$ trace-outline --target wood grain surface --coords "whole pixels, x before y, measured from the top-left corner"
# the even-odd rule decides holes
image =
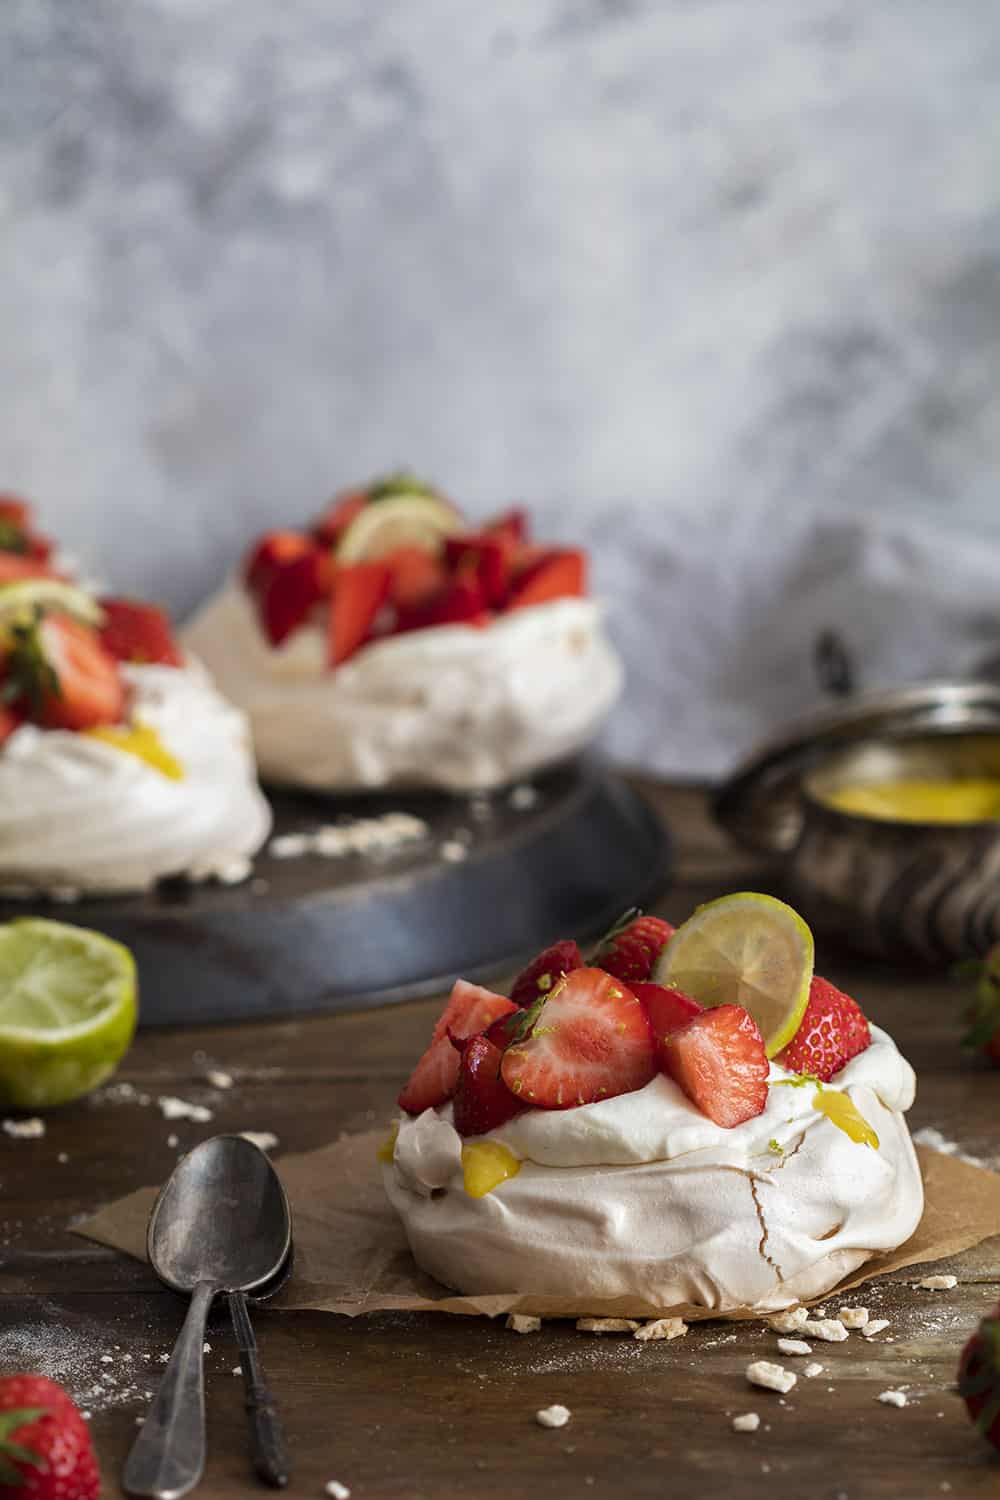
[[[892,1321],[882,1340],[814,1345],[823,1375],[800,1381],[788,1398],[746,1386],[748,1360],[776,1355],[775,1337],[758,1324],[706,1323],[670,1344],[587,1337],[563,1322],[522,1337],[484,1321],[400,1314],[358,1319],[261,1309],[254,1315],[263,1361],[285,1416],[295,1469],[291,1494],[316,1496],[337,1479],[357,1497],[440,1500],[454,1496],[785,1496],[808,1500],[997,1496],[1000,1464],[974,1433],[953,1387],[958,1352],[973,1324],[1000,1295],[1000,1238],[940,1266],[960,1278],[951,1292],[917,1291],[913,1270],[864,1287],[852,1298]],[[283,1150],[305,1150],[383,1120],[433,1021],[435,1001],[381,1011],[276,1023],[153,1032],[139,1037],[118,1078],[136,1092],[113,1090],[50,1117],[43,1140],[0,1139],[0,1372],[34,1366],[65,1380],[90,1415],[109,1495],[116,1493],[121,1465],[182,1317],[182,1303],[158,1287],[147,1268],[75,1238],[71,1225],[103,1201],[166,1176],[180,1152],[218,1130],[273,1131]],[[960,993],[946,977],[879,966],[821,950],[817,966],[859,997],[870,1015],[892,1031],[917,1069],[920,1086],[911,1125],[935,1128],[969,1154],[1000,1168],[1000,1077],[958,1048]],[[781,889],[776,873],[728,846],[706,820],[702,795],[695,789],[652,788],[679,839],[681,870],[659,909],[677,921],[698,901],[733,888]],[[221,1499],[258,1488],[249,1471],[235,1348],[223,1319],[214,1319],[207,1374],[210,1461],[201,1494]],[[166,1121],[155,1101],[161,1094],[209,1105],[211,1122]],[[571,1422],[561,1430],[544,1430],[533,1421],[536,1410],[557,1401],[571,1408]],[[752,1409],[763,1421],[755,1435],[734,1434],[730,1416]],[[880,1391],[903,1388],[909,1396],[904,1410],[878,1402]],[[214,1089],[205,1075],[214,1067],[233,1075],[232,1089]]]

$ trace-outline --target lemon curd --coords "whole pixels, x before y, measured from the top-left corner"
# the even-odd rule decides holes
[[[969,777],[956,779],[906,778],[883,782],[849,783],[822,793],[822,801],[840,811],[880,820],[925,823],[965,823],[1000,819],[1000,778]]]
[[[394,1159],[395,1146],[399,1131],[399,1123],[393,1123],[388,1136],[378,1147],[376,1153],[377,1160],[386,1164],[391,1164]]]
[[[461,1148],[464,1185],[467,1195],[476,1198],[484,1197],[504,1181],[517,1175],[522,1163],[509,1149],[498,1143],[490,1141],[470,1142]]]
[[[168,751],[154,728],[138,721],[130,727],[118,726],[103,726],[84,731],[89,736],[109,744],[144,761],[170,780],[183,780],[185,773],[181,762]]]
[[[877,1151],[879,1147],[879,1137],[873,1128],[861,1114],[847,1094],[817,1088],[812,1101],[813,1106],[854,1142],[868,1146]]]

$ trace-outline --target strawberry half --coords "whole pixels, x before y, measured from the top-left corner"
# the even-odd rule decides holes
[[[767,1104],[769,1065],[763,1040],[754,1019],[740,1006],[722,1005],[704,1011],[667,1036],[661,1048],[664,1069],[698,1108],[718,1125],[731,1128],[762,1114]]]
[[[353,655],[370,638],[374,622],[389,593],[391,578],[390,569],[382,562],[376,561],[339,567],[335,570],[333,593],[330,606],[328,646],[328,659],[331,666],[336,667]]]
[[[452,1038],[452,1045],[460,1052],[460,1072],[453,1100],[455,1129],[463,1136],[481,1135],[499,1127],[528,1107],[510,1092],[501,1076],[502,1050],[481,1034],[462,1040]]]
[[[107,651],[118,661],[134,663],[150,663],[178,667],[184,663],[166,612],[154,605],[127,599],[106,598],[100,601],[105,618],[100,633],[101,641]]]
[[[24,722],[24,713],[2,702],[2,695],[4,684],[0,680],[0,748]]]
[[[328,594],[330,583],[330,562],[328,554],[309,542],[309,549],[274,569],[258,595],[259,612],[264,630],[272,646],[280,646],[304,623],[315,607]]]
[[[440,558],[426,548],[408,545],[396,548],[382,559],[391,573],[390,600],[399,610],[414,610],[426,604],[443,590],[447,583],[447,576]]]
[[[482,528],[482,533],[488,536],[495,537],[516,549],[527,543],[529,538],[529,522],[526,510],[521,507],[514,507],[489,520]]]
[[[336,544],[347,527],[368,502],[369,495],[367,490],[353,490],[344,492],[336,497],[313,527],[313,534],[317,540],[328,546]]]
[[[539,604],[563,597],[582,596],[587,593],[587,571],[585,554],[580,550],[546,551],[517,578],[511,589],[506,608],[511,611]]]
[[[989,1316],[982,1320],[978,1328],[966,1344],[960,1359],[958,1375],[958,1391],[964,1400],[970,1417],[984,1438],[1000,1452],[1000,1303]]]
[[[487,605],[498,608],[505,600],[508,590],[511,570],[510,561],[511,545],[503,538],[483,534],[470,535],[446,538],[444,553],[446,564],[457,577],[471,577],[477,580]]]
[[[13,642],[4,666],[6,702],[43,727],[78,731],[122,721],[126,695],[117,663],[104,647],[96,631],[75,619],[54,613],[11,628]]]
[[[673,926],[662,918],[647,914],[638,916],[613,929],[602,941],[592,960],[595,965],[629,983],[647,980],[658,956],[674,932]]]
[[[666,1072],[665,1059],[665,1042],[670,1035],[702,1011],[702,1007],[697,1001],[678,990],[672,989],[647,981],[638,981],[629,985],[632,991],[643,1006],[649,1019],[657,1047],[661,1070]]]
[[[857,1003],[822,977],[814,976],[811,982],[809,1000],[800,1025],[793,1039],[775,1060],[789,1071],[809,1074],[824,1082],[829,1081],[854,1057],[867,1049],[871,1041],[869,1024]]]
[[[25,578],[50,577],[55,575],[44,559],[37,558],[0,550],[0,584],[18,581]]]
[[[503,1055],[501,1074],[508,1088],[525,1103],[551,1109],[566,1109],[640,1089],[656,1074],[655,1045],[646,1012],[632,993],[619,981],[597,968],[578,968],[565,975],[535,1010],[526,1012],[527,1035],[512,1044]]]
[[[560,940],[543,951],[516,977],[511,987],[510,998],[517,1006],[529,1006],[551,991],[558,979],[568,972],[583,967],[583,959],[578,944],[572,940]]]
[[[485,625],[491,619],[480,582],[474,578],[455,578],[445,588],[425,604],[411,609],[399,609],[396,628],[399,633],[452,624]]]
[[[308,537],[296,531],[276,530],[264,534],[253,546],[244,565],[244,579],[249,589],[259,596],[267,587],[276,573],[293,561],[315,550],[315,545]]]
[[[454,1093],[459,1077],[459,1057],[451,1038],[462,1039],[485,1031],[499,1018],[518,1009],[507,998],[462,980],[458,980],[434,1029],[430,1043],[398,1098],[399,1106],[410,1114],[418,1114],[429,1108],[436,1108],[445,1103]]]
[[[46,1377],[33,1374],[17,1374],[0,1378],[0,1493],[5,1497],[19,1496],[21,1500],[97,1500],[102,1486],[87,1423],[64,1390]]]

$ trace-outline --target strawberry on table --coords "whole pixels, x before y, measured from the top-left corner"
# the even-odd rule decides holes
[[[824,1082],[829,1081],[854,1057],[867,1049],[871,1041],[869,1025],[862,1011],[855,1001],[820,976],[812,976],[808,1004],[795,1036],[775,1060],[790,1071],[809,1074]]]
[[[119,598],[105,598],[100,601],[105,618],[100,633],[102,644],[115,659],[122,662],[156,664],[178,667],[183,666],[183,659],[166,612],[155,605],[135,600]]]
[[[674,931],[672,925],[663,919],[649,914],[641,914],[619,923],[602,941],[593,959],[594,964],[629,983],[648,979],[657,958]]]
[[[523,1103],[553,1109],[566,1109],[640,1089],[656,1075],[656,1056],[652,1032],[643,1007],[620,981],[597,968],[578,968],[565,975],[546,998],[524,1014],[524,1039],[514,1041],[503,1054],[502,1075],[507,1086]]]
[[[124,688],[117,661],[106,651],[95,629],[66,615],[56,613],[39,615],[30,622],[11,627],[11,642],[4,666],[4,701],[43,727],[78,731],[121,722],[125,706]]]
[[[481,1135],[500,1127],[528,1106],[512,1094],[501,1078],[502,1050],[481,1034],[463,1040],[453,1039],[452,1044],[460,1054],[460,1072],[453,1100],[455,1129],[463,1136]]]
[[[88,1428],[77,1408],[62,1388],[41,1375],[17,1374],[0,1378],[0,1500],[96,1500],[100,1493],[100,1476]]]
[[[557,981],[564,974],[583,966],[583,959],[578,944],[572,940],[560,940],[544,950],[516,977],[511,987],[510,998],[517,1006],[528,1006],[550,992]]]
[[[697,1001],[678,990],[669,988],[647,981],[635,981],[630,984],[631,989],[646,1011],[656,1041],[661,1067],[664,1071],[665,1044],[668,1037],[676,1030],[702,1011],[702,1007]]]
[[[376,616],[388,597],[391,581],[391,572],[384,562],[359,563],[338,567],[335,571],[329,618],[328,651],[329,664],[334,668],[348,659],[369,639]]]
[[[547,551],[516,578],[511,588],[506,607],[511,610],[532,606],[563,597],[585,596],[587,589],[587,574],[586,555],[580,550]]]
[[[769,1066],[763,1039],[753,1018],[742,1007],[728,1004],[705,1010],[668,1035],[661,1049],[664,1069],[698,1108],[718,1125],[731,1128],[762,1114],[767,1104]]]
[[[429,1108],[436,1108],[445,1103],[454,1093],[459,1078],[460,1058],[451,1038],[463,1039],[485,1031],[501,1017],[516,1011],[517,1007],[507,998],[462,980],[458,980],[434,1029],[430,1043],[398,1098],[399,1106],[410,1114],[418,1114]]]
[[[1000,1452],[1000,1303],[989,1316],[983,1319],[962,1352],[958,1374],[958,1392],[963,1397],[970,1417],[984,1438]]]

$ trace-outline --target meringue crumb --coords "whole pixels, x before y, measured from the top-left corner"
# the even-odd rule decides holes
[[[242,1370],[239,1365],[232,1368],[230,1373],[234,1376],[239,1376],[242,1374]]]
[[[329,1480],[324,1487],[325,1494],[333,1500],[350,1500],[351,1492],[349,1487],[336,1480]]]
[[[514,1313],[510,1313],[506,1320],[506,1328],[519,1334],[528,1334],[540,1331],[542,1324],[541,1317]]]
[[[208,1354],[212,1352],[212,1345],[207,1341],[203,1343],[203,1353]]]
[[[159,1096],[157,1102],[163,1116],[166,1120],[188,1119],[198,1123],[206,1123],[212,1119],[212,1113],[207,1107],[190,1103],[175,1096]]]
[[[45,1136],[46,1128],[44,1121],[37,1117],[22,1120],[4,1119],[2,1123],[2,1129],[7,1136],[16,1139],[37,1139]]]
[[[571,1416],[570,1410],[561,1404],[554,1404],[546,1408],[538,1410],[535,1415],[535,1419],[538,1424],[547,1428],[562,1428],[567,1424]]]
[[[871,1319],[861,1330],[862,1336],[868,1339],[873,1338],[890,1326],[890,1319]]]
[[[778,1337],[777,1346],[780,1353],[793,1356],[803,1356],[813,1353],[811,1345],[802,1340],[789,1338]]]
[[[823,1318],[819,1320],[807,1319],[802,1326],[802,1332],[806,1335],[826,1342],[840,1342],[846,1340],[848,1336],[847,1327],[838,1319]]]
[[[243,1131],[239,1133],[241,1137],[265,1152],[272,1150],[279,1145],[279,1138],[271,1131]]]
[[[166,1144],[169,1149],[176,1149],[179,1144],[179,1137],[175,1134],[171,1133],[166,1139]]]
[[[898,1408],[904,1408],[908,1403],[908,1399],[906,1393],[900,1390],[889,1389],[880,1393],[877,1399],[880,1403],[894,1406]]]
[[[918,1289],[935,1291],[940,1290],[950,1290],[957,1286],[958,1282],[957,1276],[950,1274],[938,1274],[927,1276],[913,1284]]]
[[[839,1309],[838,1318],[849,1331],[856,1331],[864,1328],[869,1320],[869,1308],[860,1306],[844,1306]]]
[[[67,1164],[70,1160],[68,1153],[62,1151],[57,1154],[57,1164]]]
[[[762,1360],[750,1363],[746,1370],[746,1378],[751,1384],[786,1394],[795,1386],[797,1379],[795,1374],[779,1365]]]
[[[508,802],[511,808],[517,811],[527,811],[534,807],[539,799],[539,794],[535,787],[529,784],[519,784],[512,789],[508,798]]]
[[[811,1362],[804,1367],[803,1372],[804,1376],[811,1379],[817,1377],[823,1372],[824,1366],[818,1362]]]
[[[632,1337],[641,1341],[668,1341],[686,1335],[688,1331],[688,1326],[680,1317],[668,1317],[651,1321],[635,1329]]]
[[[635,1333],[640,1327],[639,1322],[624,1318],[581,1318],[576,1321],[576,1331],[598,1335],[608,1334]]]
[[[234,1080],[232,1075],[226,1071],[213,1069],[208,1071],[206,1075],[207,1080],[212,1087],[221,1090],[230,1090],[234,1085]]]
[[[760,1426],[760,1418],[757,1412],[749,1412],[734,1416],[731,1425],[734,1432],[756,1432]]]
[[[466,845],[455,839],[443,841],[438,850],[443,860],[452,863],[458,863],[463,861],[467,858],[468,852]]]
[[[793,1334],[801,1330],[809,1317],[809,1310],[805,1307],[798,1307],[783,1311],[771,1316],[767,1320],[768,1327],[773,1331],[780,1334]]]

